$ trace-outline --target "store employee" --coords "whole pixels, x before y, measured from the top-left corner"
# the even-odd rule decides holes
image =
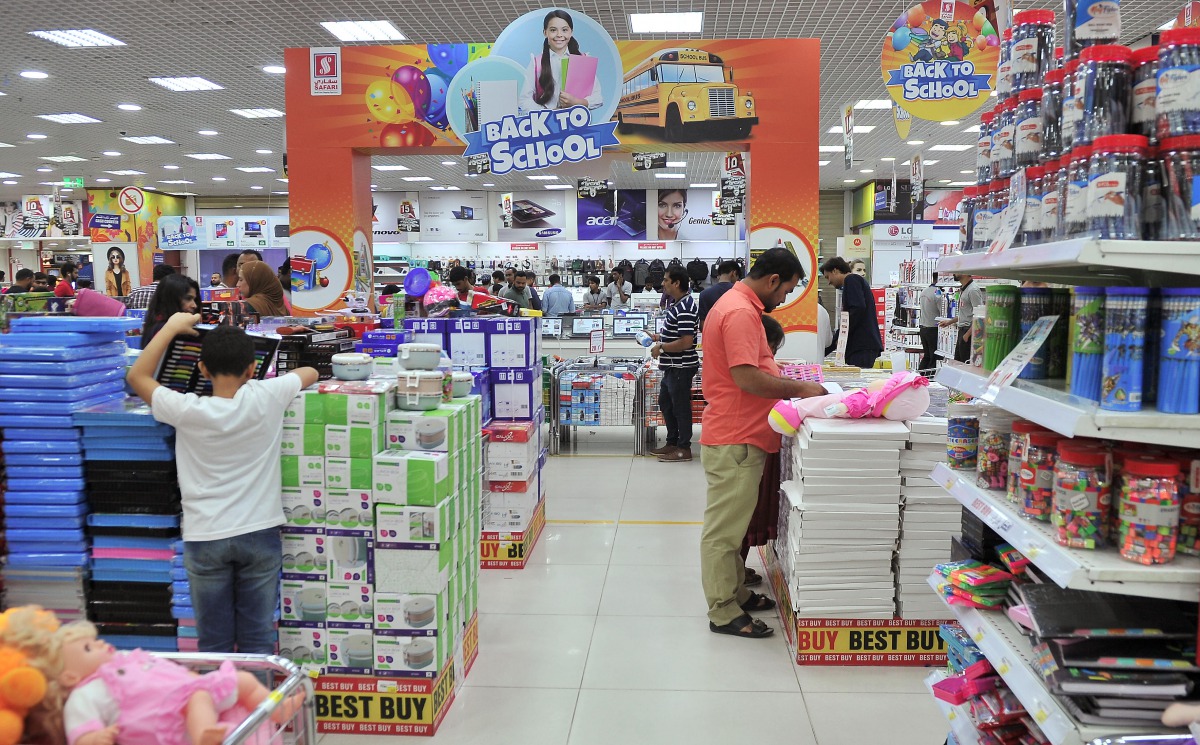
[[[985,301],[984,290],[978,285],[974,284],[972,275],[967,274],[954,275],[961,285],[956,311],[957,330],[954,357],[956,361],[965,363],[970,360],[971,336],[971,325],[975,307],[984,305]]]
[[[608,306],[612,309],[629,309],[632,290],[632,284],[624,280],[624,273],[619,269],[614,269],[610,274],[610,282],[606,291],[606,295]]]

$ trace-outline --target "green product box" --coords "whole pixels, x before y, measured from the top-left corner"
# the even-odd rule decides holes
[[[308,456],[325,456],[325,429],[324,425],[302,424],[286,424],[282,425],[281,453],[285,455]]]
[[[381,541],[374,553],[374,586],[377,593],[402,593],[435,594],[444,592],[447,586],[452,558],[452,551],[448,543],[432,544],[409,548],[400,544]],[[390,519],[387,514],[378,512],[381,506],[377,506],[377,524],[380,519]]]
[[[371,491],[372,485],[372,460],[368,458],[359,458],[327,457],[325,461],[325,488],[332,490],[358,490]]]
[[[313,487],[325,487],[325,459],[321,457],[309,456],[283,455],[281,459],[281,468],[282,486],[294,488]]]
[[[323,487],[284,487],[281,491],[281,500],[287,527],[298,529],[303,532],[311,528],[320,528],[325,526],[327,508],[325,504],[325,491]]]
[[[482,399],[480,395],[476,394],[451,399],[451,404],[459,404],[467,406],[468,410],[468,416],[463,425],[470,430],[479,431],[482,427],[483,418],[482,413]]]
[[[285,410],[283,419],[285,424],[303,424],[322,425],[326,424],[326,418],[324,403],[326,396],[313,389],[302,391],[296,396]]]
[[[330,457],[370,458],[383,449],[384,439],[384,429],[382,425],[331,425],[324,426],[323,439],[323,454]]]
[[[329,535],[368,535],[374,532],[374,522],[373,495],[369,490],[348,490],[332,489],[325,492],[325,521]]]
[[[375,532],[377,543],[424,544],[439,544],[443,547],[449,549],[449,558],[453,558],[452,534],[450,523],[452,509],[451,500],[447,499],[434,506],[417,506],[411,505],[377,504]]]
[[[321,394],[324,398],[324,409],[326,424],[339,425],[356,425],[379,426],[384,422],[388,412],[392,407],[391,403],[393,398],[390,392],[374,394],[357,394],[329,393]]]
[[[399,594],[375,593],[375,622],[374,626],[376,633],[390,632],[390,635],[437,635],[446,632],[448,620],[448,605],[446,592],[430,594]]]
[[[387,414],[386,439],[387,447],[391,449],[415,451],[455,452],[465,443],[459,408],[447,404],[443,404],[437,408],[429,411],[417,411],[395,410]]]
[[[374,477],[373,488],[377,500],[400,504],[431,506],[439,503],[451,493],[451,480],[449,469],[449,459],[447,453],[433,453],[398,450],[388,450],[374,456]]]

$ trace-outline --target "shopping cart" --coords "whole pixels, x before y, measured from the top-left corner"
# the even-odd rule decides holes
[[[240,670],[266,676],[272,691],[269,697],[240,724],[227,735],[224,741],[224,745],[316,745],[319,736],[316,723],[314,694],[311,679],[289,660],[278,656],[231,654],[200,654],[173,653],[159,655],[199,673],[211,672],[227,661],[231,662]],[[302,706],[283,724],[272,722],[271,716],[280,704],[296,694],[303,694]]]
[[[586,356],[554,366],[551,377],[552,395],[548,420],[549,426],[550,455],[558,455],[562,442],[569,441],[577,427],[633,426],[635,430],[634,455],[641,455],[642,449],[639,426],[644,417],[641,407],[643,400],[643,359]]]

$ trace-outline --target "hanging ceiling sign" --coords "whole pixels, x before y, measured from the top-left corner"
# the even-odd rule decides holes
[[[896,130],[898,135],[901,140],[907,140],[911,129],[912,121],[912,116],[908,111],[901,107],[894,101],[892,101],[891,109]]]
[[[632,167],[634,172],[641,171],[666,168],[667,158],[667,152],[636,152],[632,154]]]
[[[896,103],[915,117],[933,121],[960,120],[985,105],[994,87],[999,53],[999,38],[985,11],[955,0],[927,0],[911,7],[897,18],[882,43],[882,75],[889,94]]]

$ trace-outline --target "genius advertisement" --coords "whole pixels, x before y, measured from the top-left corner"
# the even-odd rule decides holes
[[[984,105],[994,88],[999,54],[999,37],[985,10],[954,0],[928,0],[911,7],[897,18],[888,32],[882,46],[882,76],[890,97],[902,108],[915,117],[932,121],[960,120]]]
[[[702,189],[689,189],[667,188],[646,192],[651,204],[648,212],[651,219],[647,237],[652,240],[667,241],[681,240],[694,241],[725,240],[730,239],[732,229],[730,225],[715,223],[713,213],[718,211],[721,191]]]

